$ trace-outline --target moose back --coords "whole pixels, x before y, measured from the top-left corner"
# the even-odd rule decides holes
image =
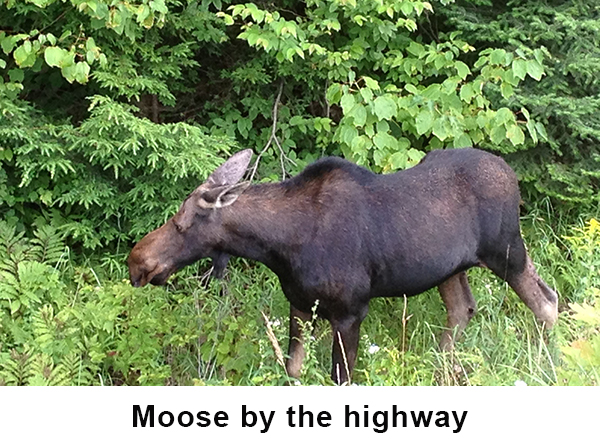
[[[206,181],[188,196],[177,213],[161,227],[146,235],[133,249],[128,259],[132,286],[161,285],[174,271],[208,256],[222,270],[230,255],[258,260],[274,271],[290,304],[290,340],[286,370],[291,377],[299,377],[304,354],[300,321],[310,319],[312,306],[318,301],[317,314],[330,321],[333,330],[332,379],[338,383],[348,382],[356,359],[360,327],[373,297],[415,295],[437,286],[447,310],[447,327],[442,334],[441,347],[447,350],[453,347],[454,338],[467,324],[475,312],[476,306],[465,271],[474,266],[487,267],[509,284],[540,320],[550,327],[557,320],[557,295],[538,275],[525,249],[519,226],[519,193],[516,175],[501,158],[477,149],[451,149],[431,152],[415,167],[392,174],[378,175],[341,158],[324,158],[310,165],[298,175],[284,182],[252,185],[241,181],[252,156],[251,149],[238,152],[213,172]]]

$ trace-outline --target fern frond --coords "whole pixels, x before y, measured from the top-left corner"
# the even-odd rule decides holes
[[[15,350],[11,351],[9,356],[0,365],[0,376],[6,385],[23,385],[27,383],[32,374],[31,365],[31,349],[26,349],[25,353],[19,353]]]
[[[25,385],[34,386],[45,386],[50,385],[52,376],[55,369],[53,361],[50,355],[43,353],[40,353],[33,355],[30,361],[30,369],[31,373]]]
[[[35,342],[41,347],[42,351],[49,351],[52,343],[55,337],[54,311],[53,307],[49,305],[45,305],[39,309],[39,310],[32,314],[32,324]]]
[[[31,247],[26,238],[24,232],[17,233],[15,227],[8,225],[5,221],[0,221],[0,271],[5,271],[16,275],[19,262],[27,259],[28,255],[27,254]]]
[[[58,385],[62,386],[73,385],[89,385],[93,384],[93,374],[86,365],[82,355],[72,352],[63,357],[60,362],[55,368],[50,381],[51,385]]]
[[[32,244],[37,248],[36,253],[37,258],[32,259],[55,267],[62,261],[64,261],[66,248],[65,244],[63,240],[64,236],[60,234],[51,226],[43,226],[34,231],[35,237],[32,241]]]

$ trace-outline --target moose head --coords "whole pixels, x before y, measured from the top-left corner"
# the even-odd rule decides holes
[[[147,235],[135,245],[129,256],[128,261],[131,282],[133,286],[139,287],[148,284],[163,285],[172,273],[202,258],[211,257],[218,275],[223,270],[229,256],[218,250],[219,241],[222,237],[222,226],[220,222],[221,209],[232,205],[248,186],[248,182],[240,182],[249,164],[252,154],[252,149],[247,149],[233,155],[210,175],[207,180],[187,197],[176,214],[163,225]]]

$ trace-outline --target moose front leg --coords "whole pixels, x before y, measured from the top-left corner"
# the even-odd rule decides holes
[[[439,291],[447,310],[447,327],[442,334],[440,346],[443,351],[449,351],[453,349],[455,337],[458,337],[475,313],[476,309],[476,303],[472,295],[468,282],[468,278],[466,272],[459,272],[438,286]]]
[[[303,343],[303,336],[301,324],[311,320],[311,313],[302,312],[290,304],[290,320],[288,357],[286,361],[286,369],[288,376],[298,379],[300,376],[303,360],[305,356],[305,351]]]
[[[350,381],[358,350],[360,326],[365,315],[349,315],[344,317],[331,320],[333,337],[332,360],[332,368],[331,379],[339,385]]]

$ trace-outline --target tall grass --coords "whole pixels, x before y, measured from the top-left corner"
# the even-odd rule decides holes
[[[274,344],[287,349],[289,307],[276,278],[266,267],[239,258],[231,262],[224,281],[206,281],[207,262],[197,264],[177,274],[165,288],[149,287],[134,290],[127,282],[123,253],[82,261],[61,257],[52,280],[30,282],[29,289],[21,291],[40,298],[14,311],[0,295],[0,370],[0,384],[119,384],[278,385],[290,383]],[[599,322],[595,322],[596,300],[600,295],[600,226],[596,220],[584,219],[572,226],[553,217],[551,210],[540,207],[523,218],[522,229],[532,258],[541,276],[560,293],[560,318],[552,332],[544,329],[506,283],[487,270],[473,268],[468,277],[479,309],[450,354],[440,352],[437,343],[447,315],[436,289],[414,297],[373,299],[369,314],[362,325],[360,346],[353,382],[360,385],[516,385],[597,384],[600,359]],[[315,318],[307,324],[307,356],[299,384],[332,384],[329,375],[332,338],[328,323]],[[65,374],[57,381],[58,371],[69,369],[85,372]],[[580,302],[582,307],[568,306]]]

